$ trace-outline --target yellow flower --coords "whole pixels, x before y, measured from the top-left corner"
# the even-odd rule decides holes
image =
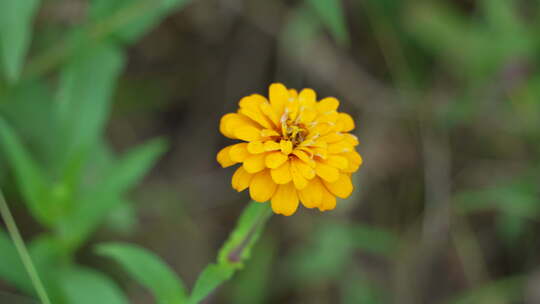
[[[269,100],[263,96],[255,94],[240,99],[238,113],[230,113],[223,116],[220,123],[220,132],[227,137],[244,141],[224,148],[217,154],[217,160],[223,168],[242,163],[232,177],[232,187],[239,192],[248,188],[252,199],[258,202],[265,202],[270,200],[273,211],[278,214],[291,215],[297,210],[300,200],[306,208],[317,208],[322,211],[335,209],[336,197],[347,198],[353,191],[351,176],[362,163],[362,159],[355,149],[358,144],[357,138],[348,132],[354,129],[354,121],[350,115],[338,112],[339,101],[331,96],[317,101],[316,93],[311,89],[303,89],[300,93],[279,83],[275,83],[269,86]]]

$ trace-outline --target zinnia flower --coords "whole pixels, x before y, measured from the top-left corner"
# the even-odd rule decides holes
[[[339,101],[332,96],[317,101],[316,93],[311,89],[304,89],[299,93],[293,89],[287,89],[283,84],[275,83],[269,86],[269,100],[263,96],[255,94],[240,99],[238,113],[230,113],[223,116],[220,123],[220,132],[227,137],[244,141],[224,148],[217,154],[217,160],[223,168],[242,163],[232,177],[232,187],[239,192],[249,188],[250,196],[254,201],[263,202],[270,200],[273,211],[278,214],[291,215],[296,211],[300,201],[307,208],[317,208],[322,211],[335,209],[336,197],[347,198],[353,191],[351,176],[361,165],[362,159],[355,149],[359,142],[355,136],[349,133],[355,126],[352,117],[345,113],[338,112]]]

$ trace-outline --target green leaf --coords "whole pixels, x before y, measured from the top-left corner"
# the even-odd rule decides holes
[[[31,241],[28,245],[29,253],[49,296],[56,304],[61,297],[56,284],[57,275],[60,264],[59,253],[60,247],[57,240],[52,237],[41,236]],[[0,277],[27,294],[35,295],[35,289],[24,267],[16,249],[6,233],[0,230],[0,259],[2,262],[0,269]]]
[[[255,202],[250,202],[243,212],[239,219],[235,228],[219,252],[218,257],[218,264],[212,264],[208,265],[198,278],[188,303],[195,304],[209,296],[220,285],[231,278],[235,271],[242,267],[244,262],[249,258],[252,248],[259,237],[264,227],[267,220],[272,213],[268,204],[263,204]]]
[[[103,27],[119,40],[124,43],[133,43],[157,24],[169,14],[190,2],[190,0],[118,0],[114,1],[104,0],[96,0],[91,3],[89,16],[91,20],[97,24],[104,23]]]
[[[28,245],[28,248],[34,264],[39,274],[40,278],[43,283],[47,293],[53,303],[63,303],[64,296],[58,285],[60,270],[66,267],[65,261],[68,259],[64,246],[59,239],[54,236],[46,234],[42,234],[33,239]]]
[[[65,217],[57,224],[56,229],[69,251],[73,251],[83,244],[88,237],[99,225],[105,218],[106,214],[112,209],[122,203],[122,199],[109,193],[97,192],[92,195],[84,196],[77,201],[77,204],[69,216]]]
[[[31,294],[35,291],[33,287],[16,249],[8,235],[4,232],[0,230],[0,260],[2,264],[0,268],[0,277],[25,292]]]
[[[110,279],[104,275],[91,269],[80,267],[73,267],[60,273],[60,287],[64,294],[66,304],[94,304],[98,303],[117,304],[125,304],[129,303],[128,301],[117,285]]]
[[[101,182],[96,185],[96,189],[100,189],[104,192],[119,194],[129,189],[137,184],[150,169],[161,155],[166,151],[167,147],[166,141],[162,139],[153,139],[135,148],[133,148],[118,160],[112,164],[108,172],[106,172]]]
[[[176,275],[158,256],[147,250],[131,244],[112,243],[98,245],[96,251],[101,255],[109,257],[120,263],[127,272],[137,281],[142,285],[151,290],[158,303],[167,304],[178,304],[185,303],[187,298],[185,289],[181,281]]]
[[[71,58],[70,62],[62,69],[57,104],[57,110],[58,118],[66,134],[60,134],[66,141],[66,158],[70,160],[78,154],[86,152],[101,136],[110,111],[110,103],[113,90],[123,65],[124,58],[121,52],[115,47],[103,45],[91,45]]]
[[[322,23],[328,28],[330,32],[334,37],[340,44],[345,45],[349,44],[349,36],[346,24],[343,10],[341,0],[327,1],[329,0],[307,0],[310,6],[320,18]]]
[[[17,180],[18,185],[27,205],[35,218],[45,225],[49,225],[52,220],[51,210],[49,210],[47,200],[43,198],[47,188],[45,177],[41,169],[26,149],[10,126],[0,117],[0,147],[4,152]]]
[[[15,85],[4,90],[0,87],[0,114],[13,129],[17,130],[17,134],[24,139],[28,146],[31,146],[37,161],[45,165],[44,169],[54,168],[57,163],[57,158],[61,148],[60,142],[62,138],[54,136],[50,136],[50,134],[57,134],[56,124],[54,120],[53,109],[53,98],[52,93],[45,82],[37,80],[21,81]]]
[[[10,82],[16,82],[19,78],[24,59],[30,44],[33,18],[38,8],[39,0],[2,0],[0,3],[0,46],[1,58],[3,62],[4,72]]]
[[[265,226],[266,220],[271,214],[270,207],[266,204],[262,204],[255,202],[250,202],[243,212],[239,219],[235,228],[231,233],[228,239],[222,247],[218,255],[218,263],[223,264],[229,264],[237,267],[241,267],[243,262],[247,260],[250,256],[251,250],[253,246],[260,236],[261,233]]]
[[[224,282],[230,279],[234,273],[235,269],[234,267],[228,264],[209,264],[203,271],[199,276],[196,282],[188,302],[190,304],[197,304],[206,298],[220,286]]]
[[[118,160],[109,165],[109,170],[99,177],[100,181],[85,190],[83,194],[78,199],[77,204],[70,215],[64,218],[62,222],[57,227],[60,233],[72,249],[74,249],[81,245],[91,232],[104,220],[106,215],[112,210],[125,201],[123,198],[124,192],[135,186],[151,167],[157,159],[166,149],[166,144],[164,140],[156,139],[143,144],[140,146],[131,150]]]

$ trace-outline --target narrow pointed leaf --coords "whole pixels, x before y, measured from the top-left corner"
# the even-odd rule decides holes
[[[328,28],[330,32],[338,42],[345,45],[349,43],[349,36],[346,24],[343,10],[341,0],[327,1],[329,0],[307,0],[309,4],[320,18],[323,25]]]
[[[118,286],[110,279],[104,275],[94,270],[80,267],[66,269],[61,273],[60,286],[65,296],[65,304],[93,304],[97,303],[118,304],[125,304],[129,303],[127,299]]]
[[[166,304],[181,304],[186,302],[186,291],[180,279],[158,256],[147,250],[131,244],[113,243],[99,245],[96,250],[99,254],[113,259],[119,263],[130,275],[134,279],[142,285],[149,289],[157,300],[157,303]]]
[[[44,196],[46,189],[46,183],[44,175],[40,167],[23,145],[13,129],[0,117],[0,151],[3,152],[13,171],[17,180],[18,185],[27,205],[34,216],[43,224],[50,224],[51,218],[50,210],[48,210],[47,201]]]
[[[109,35],[124,43],[133,43],[172,12],[181,8],[191,0],[118,0],[114,1],[104,0],[96,0],[92,2],[90,9],[90,17],[92,21],[98,24],[104,22],[109,26],[107,36]]]
[[[0,265],[0,278],[10,283],[28,293],[32,293],[34,289],[18,254],[16,249],[8,235],[3,231],[0,230],[0,261],[2,261]]]
[[[231,266],[227,264],[209,264],[203,271],[199,276],[196,282],[188,302],[190,304],[198,304],[209,296],[224,282],[230,279],[234,273],[235,269]]]
[[[161,155],[166,151],[167,147],[166,141],[162,139],[153,139],[137,147],[133,148],[119,159],[112,164],[110,170],[105,174],[105,178],[98,184],[97,188],[107,192],[116,193],[120,193],[125,191],[136,185],[150,169]]]
[[[218,255],[218,263],[229,264],[241,267],[243,262],[249,258],[252,248],[258,239],[265,225],[266,219],[271,215],[269,205],[254,202],[250,202],[243,212],[239,219],[235,228],[231,233],[228,239],[222,247]]]
[[[105,218],[106,214],[125,201],[123,197],[125,192],[137,184],[153,165],[157,159],[166,150],[166,142],[160,139],[156,139],[143,144],[135,148],[128,152],[118,160],[110,162],[109,168],[93,186],[86,190],[81,196],[71,214],[60,223],[58,228],[64,236],[70,247],[77,248],[96,228]]]
[[[21,69],[30,44],[32,29],[32,22],[40,1],[38,0],[2,0],[0,3],[0,50],[2,65],[4,68],[4,72],[10,82],[16,82],[19,78]]]
[[[62,71],[57,104],[57,116],[67,134],[65,134],[66,152],[68,158],[74,154],[84,152],[95,143],[102,134],[107,119],[109,115],[111,98],[116,82],[124,62],[123,56],[119,49],[111,46],[99,45],[88,46],[83,52],[75,54]]]

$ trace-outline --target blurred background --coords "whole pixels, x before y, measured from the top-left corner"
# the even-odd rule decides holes
[[[351,198],[339,201],[337,209],[324,213],[302,208],[292,217],[273,216],[243,269],[208,298],[205,303],[405,303],[540,303],[540,198],[538,189],[540,152],[540,1],[502,0],[407,1],[387,0],[163,0],[3,0],[0,4],[0,184],[53,303],[97,303],[102,292],[122,297],[129,303],[156,303],[152,294],[110,259],[96,252],[96,244],[121,241],[142,246],[164,259],[190,290],[204,266],[213,261],[249,198],[247,193],[236,193],[229,184],[234,169],[221,169],[215,160],[217,151],[231,142],[217,132],[221,115],[235,111],[240,98],[253,93],[267,94],[268,84],[279,81],[293,88],[313,87],[321,97],[334,96],[341,100],[341,110],[354,116],[364,163],[355,177],[356,190]],[[36,295],[2,224],[0,231],[0,303],[26,303]]]

